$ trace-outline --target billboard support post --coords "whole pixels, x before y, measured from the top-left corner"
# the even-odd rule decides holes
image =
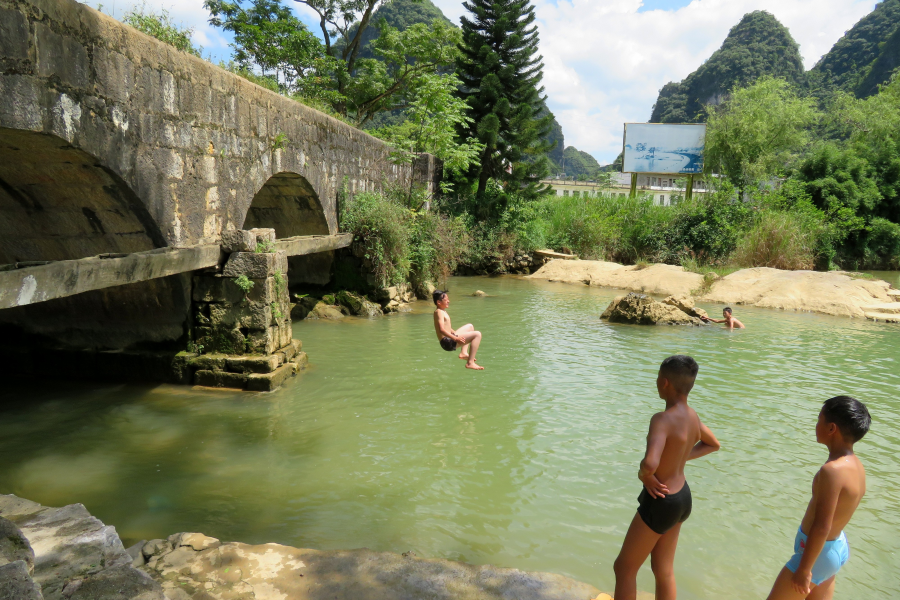
[[[688,175],[687,179],[686,190],[686,200],[690,201],[692,198],[694,179],[693,175]]]
[[[630,192],[630,197],[632,198],[636,197],[637,189],[637,181],[638,177],[637,173],[631,173]]]

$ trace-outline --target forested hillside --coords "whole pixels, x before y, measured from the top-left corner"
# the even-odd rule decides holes
[[[789,32],[773,15],[764,11],[756,11],[746,15],[730,32],[723,44],[704,64],[681,82],[670,82],[663,87],[653,110],[650,121],[671,123],[692,122],[702,119],[703,107],[707,104],[718,104],[735,85],[743,86],[765,75],[782,77],[795,84],[805,86],[806,80],[798,45]]]
[[[900,25],[900,0],[885,0],[877,5],[873,11],[862,19],[837,42],[834,46],[810,71],[810,82],[815,92],[821,97],[839,90],[856,93],[858,97],[865,97],[876,93],[878,84],[885,83],[890,77],[892,70],[898,66],[898,56],[900,41],[896,34]]]
[[[438,19],[451,23],[439,8],[429,0],[421,0],[417,2],[410,0],[393,0],[382,5],[372,14],[371,25],[363,33],[361,40],[360,58],[376,58],[371,48],[371,43],[381,34],[378,26],[383,18],[388,25],[402,31],[406,30],[409,26],[419,23],[430,24],[433,20]],[[342,44],[336,44],[339,49]],[[356,27],[352,30],[355,34]]]

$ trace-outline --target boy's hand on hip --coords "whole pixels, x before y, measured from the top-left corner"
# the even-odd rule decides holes
[[[795,591],[804,595],[805,596],[811,592],[811,572],[804,572],[799,569],[793,574],[791,582],[792,586]]]
[[[643,472],[639,472],[639,478],[642,482],[652,498],[665,498],[669,493],[667,486],[659,481],[654,474],[644,474]]]

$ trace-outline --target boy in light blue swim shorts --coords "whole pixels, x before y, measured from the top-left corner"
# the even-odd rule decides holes
[[[794,554],[779,574],[769,596],[768,600],[829,600],[833,597],[836,574],[849,558],[849,545],[844,530],[865,494],[866,484],[864,467],[853,451],[853,445],[867,433],[872,420],[864,404],[849,396],[838,396],[825,402],[820,412],[816,426],[816,440],[829,449],[829,458],[813,478],[812,497],[795,538]]]

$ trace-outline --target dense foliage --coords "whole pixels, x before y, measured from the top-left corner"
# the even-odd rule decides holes
[[[585,152],[579,150],[572,146],[565,147],[564,158],[561,170],[566,173],[566,177],[573,177],[577,179],[594,179],[601,170],[601,166],[593,156]]]
[[[900,0],[884,0],[876,6],[874,10],[862,19],[841,38],[827,54],[823,56],[810,72],[811,85],[821,95],[826,95],[835,91],[856,92],[862,97],[876,93],[878,84],[886,82],[890,77],[892,69],[887,68],[892,61],[896,68],[897,46],[898,40],[894,39],[891,44],[886,43],[897,31],[900,26]]]
[[[493,178],[527,197],[536,197],[546,190],[539,181],[550,172],[546,153],[551,149],[545,140],[550,130],[551,117],[545,113],[545,99],[542,95],[543,59],[538,53],[538,35],[533,4],[528,0],[472,0],[463,4],[471,14],[462,18],[463,42],[457,64],[457,72],[463,84],[461,95],[469,104],[472,121],[465,134],[476,139],[484,146],[478,165],[470,170],[469,178],[476,187],[476,197],[485,204],[488,181]],[[493,207],[484,205],[485,212]]]
[[[744,16],[738,24],[732,28],[722,45],[702,66],[679,83],[670,82],[662,88],[652,113],[650,122],[679,123],[695,122],[703,118],[706,104],[719,102],[734,86],[743,86],[763,76],[769,75],[783,78],[796,85],[804,85],[806,79],[798,46],[787,29],[770,13],[763,11],[755,11]]]

